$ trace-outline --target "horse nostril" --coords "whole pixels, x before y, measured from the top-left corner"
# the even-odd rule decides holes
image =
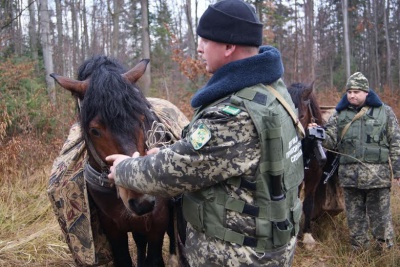
[[[136,214],[140,216],[150,212],[154,209],[155,205],[155,200],[141,202],[136,199],[130,199],[128,200],[129,208],[132,211]]]

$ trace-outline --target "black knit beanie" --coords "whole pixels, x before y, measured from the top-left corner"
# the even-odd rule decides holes
[[[262,43],[262,38],[263,26],[260,22],[255,13],[255,9],[250,5],[240,0],[224,0],[209,6],[200,19],[197,29],[197,34],[201,37],[210,40],[223,43],[254,46],[259,47]]]

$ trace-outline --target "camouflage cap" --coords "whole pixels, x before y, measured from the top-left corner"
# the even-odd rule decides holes
[[[360,72],[357,72],[353,74],[348,78],[346,86],[346,90],[354,89],[355,90],[361,90],[367,92],[369,92],[369,83],[366,77]]]

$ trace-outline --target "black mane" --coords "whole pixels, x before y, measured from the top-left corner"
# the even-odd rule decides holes
[[[105,56],[95,56],[85,62],[79,67],[78,80],[84,80],[90,77],[90,84],[81,103],[81,123],[83,131],[87,134],[90,122],[95,116],[99,115],[103,124],[114,134],[128,134],[132,132],[132,129],[143,121],[145,128],[149,128],[150,123],[155,120],[150,109],[151,106],[137,86],[124,79],[121,75],[126,72],[125,68],[117,62]]]

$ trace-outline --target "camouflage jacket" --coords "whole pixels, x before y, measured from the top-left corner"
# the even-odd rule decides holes
[[[391,108],[387,105],[383,104],[375,92],[370,90],[369,94],[367,97],[365,105],[375,109],[380,108],[384,109],[387,118],[387,122],[384,128],[383,134],[385,134],[389,145],[389,163],[374,164],[363,162],[341,165],[339,167],[339,176],[341,187],[355,187],[361,189],[365,189],[390,187],[392,177],[396,178],[400,178],[400,130],[396,116]],[[338,130],[338,120],[340,112],[352,108],[349,103],[345,94],[336,107],[336,110],[330,118],[325,126],[326,130],[326,139],[323,144],[327,149],[336,149],[341,135]],[[368,116],[369,112],[368,112],[362,116]],[[341,153],[340,148],[338,153]]]
[[[222,182],[232,177],[244,177],[250,181],[254,181],[261,155],[260,141],[256,128],[248,112],[243,111],[233,117],[222,110],[226,105],[221,103],[214,106],[207,107],[191,126],[188,130],[186,137],[169,146],[162,149],[157,154],[139,158],[124,160],[116,167],[115,184],[150,194],[162,196],[175,196],[187,191],[195,191],[221,183],[229,195],[254,205],[253,192]],[[186,255],[193,266],[249,266],[267,266],[273,262],[278,266],[284,266],[278,263],[290,259],[293,254],[295,238],[288,250],[279,251],[265,256],[258,255],[250,248],[227,242],[223,242],[212,237],[208,237],[203,233],[193,230],[189,224],[187,232],[187,242]],[[255,70],[238,66],[236,61],[232,66],[223,67],[213,77],[210,81],[222,82],[218,88],[228,89],[223,92],[213,89],[211,94],[205,93],[200,95],[209,102],[200,101],[202,105],[213,102],[217,99],[221,98],[252,84],[238,84],[242,81],[251,80],[236,77],[242,72],[253,72]],[[232,214],[227,215],[227,224],[231,220],[235,220],[236,229],[234,230],[244,234],[254,235],[255,229],[255,217]],[[199,144],[193,144],[190,138],[196,130],[205,125],[211,134],[210,139],[205,139]],[[276,58],[270,61],[280,65],[270,69],[283,71],[279,54],[275,48],[268,51],[274,53]],[[266,83],[271,83],[280,78],[281,72],[271,75],[271,80],[260,80]],[[252,76],[267,75],[265,69],[255,63],[259,73]],[[229,83],[237,79],[239,83],[233,86],[229,86],[223,82]],[[209,82],[207,90],[217,83]],[[192,106],[197,107],[198,102],[192,100]],[[260,82],[259,78],[255,80],[256,84]],[[194,146],[201,146],[196,150]],[[260,62],[256,57],[254,61]],[[224,77],[219,79],[219,74]],[[231,75],[232,79],[226,77]],[[263,60],[262,64],[268,61]]]
[[[221,111],[221,106],[210,107],[192,126],[187,135],[189,136],[202,124],[206,125],[212,135],[211,139],[199,150],[195,150],[188,138],[184,138],[171,146],[163,149],[157,154],[138,159],[128,159],[120,163],[116,169],[115,184],[156,195],[165,196],[174,196],[187,191],[196,191],[202,188],[214,185],[234,176],[249,176],[254,177],[260,158],[260,144],[256,128],[247,112],[241,112],[236,116],[232,116]],[[197,91],[193,98],[191,103],[193,107],[207,106],[215,101],[238,91],[246,87],[252,86],[260,83],[271,84],[280,78],[283,72],[283,68],[279,51],[272,47],[261,47],[259,55],[242,60],[232,62],[220,68],[212,77],[206,86]],[[234,192],[233,187],[227,190]],[[243,198],[249,201],[247,196],[243,196]],[[254,79],[248,79],[244,77],[251,77]],[[266,68],[271,71],[266,72]]]

